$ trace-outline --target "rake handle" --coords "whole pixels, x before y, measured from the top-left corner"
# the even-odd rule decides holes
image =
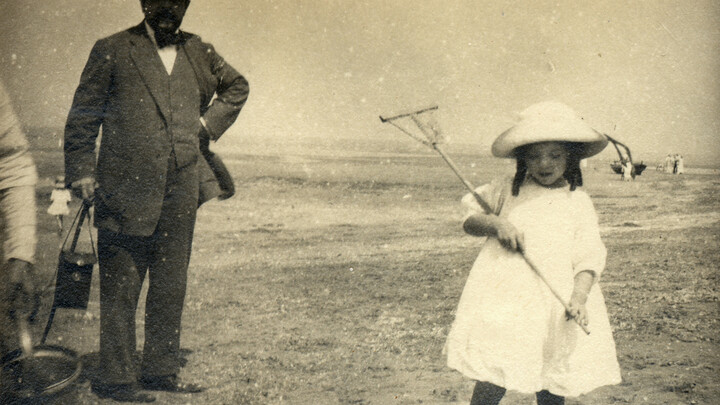
[[[421,110],[410,113],[402,114],[387,118],[380,116],[381,123],[389,123],[416,140],[433,148],[444,160],[471,193],[482,208],[490,215],[495,215],[490,206],[475,190],[471,183],[465,178],[449,156],[447,156],[435,139],[430,137],[417,119],[415,115],[428,111],[437,109],[439,107],[436,106]],[[527,256],[524,252],[520,252],[525,261],[528,265],[539,277],[563,306],[566,311],[569,312],[569,305],[560,295],[550,283],[539,269]],[[410,117],[418,127],[428,138],[433,140],[430,142],[426,142],[393,122],[397,118]],[[590,332],[586,326],[581,324],[577,318],[573,318],[578,325],[589,336]]]
[[[545,277],[544,275],[538,268],[524,252],[522,252],[522,255],[528,265],[546,285],[552,293],[558,300],[563,306],[565,310],[569,313],[570,311],[569,303],[564,300],[559,293]],[[581,324],[577,318],[573,317],[578,326],[588,335],[590,334],[590,330],[588,329],[586,325]]]
[[[494,215],[490,206],[475,190],[471,183],[464,178],[455,164],[444,152],[438,143],[433,143],[432,147],[437,151],[463,183],[470,191],[476,200],[486,212],[486,213]],[[529,257],[524,252],[520,252],[528,265],[546,285],[563,306],[568,313],[570,309],[569,305],[561,296],[559,293],[546,278],[544,275]],[[576,322],[583,330],[586,334],[590,334],[589,330],[585,325],[580,324],[578,320],[574,318]]]
[[[471,183],[464,178],[457,167],[451,159],[446,155],[438,143],[433,143],[431,146],[436,150],[462,182],[469,191],[470,191],[477,201],[485,211],[485,212],[492,213],[492,210],[488,203],[483,200],[481,196],[477,193]]]
[[[522,251],[520,251],[521,255],[524,259],[526,263],[530,268],[541,279],[551,292],[563,306],[568,314],[570,311],[569,303],[564,300],[559,293],[547,279],[531,259]],[[494,215],[490,209],[486,209],[486,205],[489,208],[489,205],[484,201],[480,195],[473,191],[472,194],[478,202],[489,215]],[[577,318],[573,317],[578,326],[589,336],[590,332],[586,325],[581,324]]]

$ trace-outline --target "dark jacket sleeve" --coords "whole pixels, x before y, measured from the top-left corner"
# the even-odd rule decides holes
[[[215,90],[216,97],[203,115],[206,127],[212,139],[216,140],[233,124],[245,103],[248,97],[249,91],[249,85],[247,80],[224,60],[221,56],[216,53],[211,44],[202,44],[206,47],[206,55],[212,74],[215,78],[217,84]]]
[[[94,46],[81,76],[65,126],[65,140],[64,144],[66,181],[68,184],[85,177],[94,176],[96,162],[95,143],[103,121],[106,107],[112,88],[112,76],[113,56],[108,48],[106,40],[100,40]]]

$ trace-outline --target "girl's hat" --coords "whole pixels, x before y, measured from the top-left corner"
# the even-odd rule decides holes
[[[579,157],[583,159],[597,154],[605,148],[608,142],[606,137],[593,129],[569,107],[559,102],[542,102],[531,106],[519,114],[521,118],[518,123],[501,134],[494,142],[492,146],[492,154],[497,157],[508,158],[515,158],[514,150],[521,146],[541,142],[554,141],[583,143],[584,147],[581,151]]]

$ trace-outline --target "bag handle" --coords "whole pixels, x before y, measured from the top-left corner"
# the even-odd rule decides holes
[[[92,219],[92,215],[90,212],[91,202],[83,200],[82,205],[75,217],[71,225],[70,229],[76,226],[72,241],[70,247],[69,252],[74,252],[77,246],[78,240],[82,229],[82,225],[87,217],[90,223]],[[90,238],[93,254],[97,259],[97,254],[95,248],[95,244],[93,239],[91,226],[88,226],[88,233]],[[71,232],[68,232],[61,247],[61,251],[64,250]]]

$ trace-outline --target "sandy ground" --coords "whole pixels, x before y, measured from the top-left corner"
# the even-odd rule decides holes
[[[462,233],[460,199],[465,191],[436,155],[384,155],[376,156],[229,156],[228,163],[236,177],[238,194],[228,201],[207,203],[199,213],[184,319],[183,340],[187,362],[181,377],[205,384],[207,391],[193,395],[158,394],[159,403],[258,404],[468,404],[474,382],[447,368],[441,351],[467,274],[480,246],[479,240]],[[648,170],[634,182],[621,182],[605,163],[593,162],[585,172],[586,188],[596,204],[609,257],[602,283],[614,331],[624,383],[569,400],[567,404],[720,404],[720,375],[718,282],[720,254],[720,178],[717,173],[700,171],[674,176]],[[99,317],[97,284],[93,286],[89,311],[60,310],[48,342],[75,349],[85,361],[85,372],[67,403],[105,403],[90,393],[89,382],[97,362]],[[47,214],[49,179],[39,187],[41,234],[38,269],[45,280],[52,281],[59,239]],[[484,157],[458,156],[457,163],[476,185],[513,169],[511,165]],[[48,177],[59,168],[57,156],[46,154],[40,164],[41,176]],[[532,404],[534,397],[509,393],[501,404]],[[46,297],[43,310],[46,315],[51,297]]]

